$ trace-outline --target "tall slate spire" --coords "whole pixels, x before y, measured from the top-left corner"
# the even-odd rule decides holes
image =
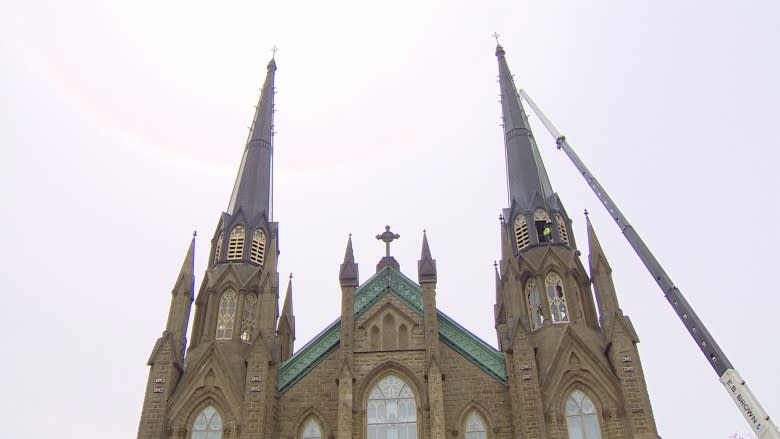
[[[272,187],[273,123],[274,103],[274,79],[276,68],[275,59],[272,58],[267,67],[267,73],[245,148],[227,212],[232,215],[240,208],[248,219],[253,220],[263,213],[270,222]]]
[[[501,45],[497,45],[495,53],[498,59],[500,89],[501,93],[503,124],[505,133],[506,163],[510,205],[517,202],[521,208],[528,208],[537,192],[544,201],[553,194],[552,188],[541,158],[511,74],[505,58],[505,51]]]

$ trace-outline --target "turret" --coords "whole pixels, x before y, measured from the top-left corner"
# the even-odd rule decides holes
[[[165,331],[172,332],[177,351],[177,359],[182,365],[184,360],[184,354],[186,347],[186,333],[189,320],[192,302],[194,301],[194,256],[195,234],[194,234],[185,257],[172,292],[171,303]]]
[[[279,319],[277,332],[281,351],[281,362],[291,357],[294,351],[295,329],[295,318],[293,314],[292,279],[291,273],[286,292],[281,315]]]

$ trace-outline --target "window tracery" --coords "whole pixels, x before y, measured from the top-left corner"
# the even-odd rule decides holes
[[[228,290],[221,296],[218,312],[217,322],[216,339],[231,339],[233,336],[233,332],[235,320],[237,297],[236,293],[232,290]]]
[[[258,229],[254,231],[252,239],[252,245],[250,255],[250,260],[258,264],[262,265],[264,264],[264,260],[266,241],[266,235],[262,229]]]
[[[465,431],[465,439],[487,439],[487,431],[486,424],[482,416],[475,410],[471,410],[466,419],[464,431]]]
[[[213,406],[208,406],[198,415],[193,423],[191,439],[222,439],[222,421],[221,417],[217,411]]]
[[[533,331],[542,327],[544,320],[544,316],[542,307],[541,296],[536,284],[536,280],[533,277],[526,282],[526,292],[528,311],[531,329]]]
[[[301,439],[322,439],[322,432],[319,423],[311,416],[304,425],[301,435]]]
[[[251,343],[254,332],[257,325],[257,310],[256,310],[258,299],[254,293],[251,293],[246,296],[243,306],[240,339],[244,342]]]
[[[415,396],[408,384],[395,375],[388,375],[378,382],[369,394],[367,406],[367,427],[368,439],[383,439],[387,438],[410,439],[417,439],[416,416],[417,412]]]
[[[246,235],[244,227],[240,225],[234,227],[230,234],[228,245],[227,256],[227,260],[232,260],[241,259],[243,256],[244,243]]]
[[[545,281],[550,312],[551,319],[554,324],[559,323],[569,322],[569,314],[563,287],[563,283],[560,277],[555,273],[549,273],[547,276]]]
[[[565,412],[569,439],[601,439],[601,432],[596,409],[591,399],[580,390],[574,390],[567,400],[565,408]]]

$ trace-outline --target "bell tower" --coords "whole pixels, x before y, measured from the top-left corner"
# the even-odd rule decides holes
[[[598,422],[581,428],[598,428],[602,433],[614,429],[630,432],[626,437],[658,437],[635,344],[638,340],[629,319],[620,312],[606,261],[589,221],[588,232],[591,242],[591,274],[581,263],[572,228],[572,222],[559,197],[553,190],[508,66],[503,46],[497,45],[497,53],[505,145],[508,195],[508,207],[503,210],[501,225],[502,258],[498,268],[495,313],[497,334],[500,348],[505,354],[513,413],[518,414],[514,428],[523,432],[523,437],[566,437],[575,419],[574,407],[587,405]],[[592,280],[596,285],[599,310],[590,287]],[[617,331],[621,341],[615,339]]]
[[[227,210],[221,214],[212,240],[207,269],[195,301],[195,312],[190,342],[184,357],[184,335],[194,294],[191,246],[174,293],[168,325],[152,354],[149,384],[145,398],[138,438],[157,439],[164,437],[206,437],[210,431],[219,431],[226,437],[269,437],[275,412],[276,370],[278,363],[293,354],[294,318],[292,311],[292,287],[288,286],[280,328],[276,326],[279,318],[278,225],[272,218],[272,175],[275,60],[271,58]]]

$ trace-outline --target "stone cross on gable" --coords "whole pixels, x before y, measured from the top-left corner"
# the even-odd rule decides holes
[[[390,243],[396,239],[400,238],[400,234],[395,234],[390,231],[390,227],[388,224],[385,228],[385,232],[376,236],[376,239],[381,240],[385,242],[386,248],[386,257],[390,257]]]

